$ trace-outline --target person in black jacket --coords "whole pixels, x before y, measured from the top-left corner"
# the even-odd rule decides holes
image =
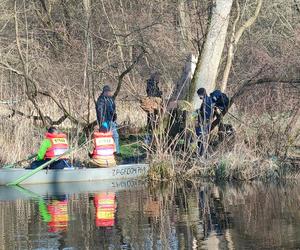
[[[222,93],[219,89],[214,91],[209,95],[207,95],[205,88],[201,88],[197,90],[197,93],[202,102],[201,108],[197,110],[198,114],[198,123],[199,127],[197,131],[197,135],[201,134],[201,128],[205,130],[206,133],[210,133],[210,129],[211,123],[216,116],[219,119],[222,112],[227,110],[229,106],[229,99],[226,94]]]
[[[196,128],[196,132],[198,136],[205,133],[209,133],[210,129],[211,121],[213,117],[213,105],[212,98],[209,96],[204,88],[201,88],[197,90],[198,97],[199,97],[202,101],[201,107],[197,110],[196,111],[198,115],[198,125]]]
[[[210,95],[208,95],[205,88],[198,88],[197,93],[202,102],[200,109],[196,110],[198,119],[196,129],[196,133],[199,138],[199,144],[198,142],[199,151],[199,155],[203,155],[207,147],[203,144],[208,144],[208,136],[210,132],[212,122],[216,116],[220,124],[222,116],[221,117],[222,112],[227,110],[229,105],[229,99],[227,95],[218,90],[213,91]]]
[[[158,72],[154,72],[150,77],[151,78],[147,80],[146,91],[147,97],[155,97],[162,98],[162,90],[161,92],[158,85],[160,80],[160,76]],[[155,110],[154,113],[148,113],[147,116],[147,131],[151,134],[157,120],[158,112],[158,110]]]
[[[113,134],[114,141],[116,146],[116,153],[118,154],[120,153],[119,138],[119,134],[118,134],[116,121],[117,117],[116,111],[116,107],[112,92],[110,86],[106,85],[103,88],[101,95],[99,96],[96,103],[96,107],[97,121],[100,129],[112,130]]]

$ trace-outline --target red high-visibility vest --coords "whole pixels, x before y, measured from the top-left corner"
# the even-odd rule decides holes
[[[69,148],[69,147],[66,134],[60,133],[46,133],[45,136],[47,140],[48,138],[51,142],[51,147],[47,149],[44,159],[51,159],[55,157],[59,156],[66,152]]]
[[[103,158],[104,159],[107,157],[111,157],[115,156],[113,155],[115,151],[115,144],[112,136],[112,132],[110,131],[105,133],[99,132],[94,132],[93,136],[94,144],[94,149],[92,154],[92,158],[95,159],[99,159]]]

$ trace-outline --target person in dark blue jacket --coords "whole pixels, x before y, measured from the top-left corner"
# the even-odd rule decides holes
[[[197,93],[202,102],[200,109],[196,110],[197,114],[197,124],[195,130],[196,130],[196,134],[198,138],[198,152],[200,156],[204,155],[207,149],[208,143],[208,136],[210,131],[210,127],[213,114],[213,105],[211,97],[207,95],[206,89],[202,88],[197,89]]]
[[[208,136],[210,132],[212,122],[215,116],[221,120],[220,113],[228,109],[229,103],[229,98],[223,93],[219,90],[215,90],[208,96],[205,88],[198,88],[197,93],[202,102],[200,109],[197,110],[198,116],[198,120],[196,128],[196,133],[200,140],[198,144],[200,156],[204,154],[205,148],[205,142],[208,143]]]
[[[197,90],[197,93],[202,102],[200,109],[196,110],[196,111],[198,114],[198,125],[196,128],[196,132],[198,136],[199,136],[205,132],[209,132],[211,120],[213,116],[213,102],[211,97],[207,95],[206,90],[203,88],[201,88]]]
[[[228,109],[229,103],[229,99],[226,94],[222,93],[219,89],[214,91],[208,96],[206,91],[205,88],[198,88],[197,93],[202,102],[201,108],[197,110],[198,114],[198,125],[207,132],[209,132],[211,123],[214,117],[220,115],[219,112],[222,112]],[[200,136],[198,135],[202,132],[198,129],[197,135]]]
[[[103,88],[101,95],[99,96],[96,103],[96,107],[97,121],[100,129],[103,129],[112,130],[113,134],[113,138],[116,146],[116,153],[119,154],[120,152],[119,139],[119,135],[117,130],[117,126],[116,122],[117,118],[115,101],[114,101],[112,92],[110,86],[106,85]]]

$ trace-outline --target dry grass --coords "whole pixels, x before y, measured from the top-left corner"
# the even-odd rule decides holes
[[[228,115],[224,122],[230,121],[236,129],[234,138],[229,137],[220,143],[216,134],[211,135],[210,146],[207,157],[199,157],[195,143],[190,143],[191,130],[185,129],[175,136],[171,136],[173,126],[175,121],[157,124],[153,132],[153,140],[151,145],[144,145],[148,150],[151,167],[149,174],[149,180],[191,179],[200,176],[227,179],[250,180],[261,178],[277,177],[285,173],[289,173],[290,168],[296,169],[295,165],[288,165],[287,160],[292,157],[296,157],[300,155],[296,148],[300,144],[299,118],[291,113],[266,113],[252,114],[235,112],[234,115],[239,118],[239,121]],[[45,130],[31,119],[16,116],[9,119],[1,119],[0,124],[0,163],[3,164],[20,160],[37,151]],[[124,133],[140,132],[140,127],[145,127],[146,121],[146,113],[141,110],[138,102],[118,101],[118,119]],[[83,139],[82,128],[78,126],[71,126],[70,121],[62,124],[61,128],[67,132],[72,147],[78,145]],[[71,156],[76,160],[85,161],[89,151],[88,147]],[[165,118],[170,113],[164,106],[158,117]],[[51,105],[45,105],[45,109],[49,109],[48,112],[55,116],[54,110],[51,110]],[[94,110],[91,117],[94,118]]]
[[[236,130],[234,136],[226,137],[221,143],[215,132],[210,135],[210,145],[206,157],[201,157],[196,153],[195,146],[189,141],[185,144],[177,147],[190,131],[184,130],[180,135],[170,140],[169,135],[169,127],[163,132],[157,133],[157,130],[154,131],[154,142],[150,150],[151,157],[153,166],[148,177],[152,180],[161,180],[178,178],[181,179],[192,179],[199,176],[213,178],[231,180],[250,180],[266,178],[296,177],[299,170],[296,163],[289,163],[290,157],[297,157],[294,150],[299,143],[300,136],[299,127],[299,118],[296,113],[264,113],[255,115],[239,114],[234,115],[240,118],[237,120],[228,116]]]
[[[29,155],[37,150],[38,144],[41,138],[37,129],[33,126],[32,121],[25,119],[21,119],[17,121],[2,120],[0,123],[0,131],[1,135],[0,140],[0,163],[5,163],[17,161],[21,159],[25,159]]]
[[[7,105],[1,105],[0,108],[1,112],[0,129],[0,165],[18,161],[26,158],[37,151],[46,131],[46,128],[40,126],[40,124],[32,118],[27,118],[22,116],[16,115],[12,118],[8,118],[8,115],[12,113]],[[146,114],[139,106],[139,102],[117,101],[118,115],[118,121],[122,130],[125,130],[125,133],[130,133],[138,127],[145,126],[146,120]],[[69,142],[71,147],[75,146],[81,143],[85,136],[82,133],[82,127],[74,125],[68,119],[58,127],[68,134]],[[45,114],[50,115],[56,119],[60,117],[61,113],[53,103],[45,101],[44,100],[43,107]],[[88,147],[79,151],[74,155],[72,155],[72,159],[84,161],[88,159]],[[19,110],[27,114],[35,115],[30,110],[30,105],[25,105]],[[96,119],[95,110],[94,107],[91,111],[91,120]]]

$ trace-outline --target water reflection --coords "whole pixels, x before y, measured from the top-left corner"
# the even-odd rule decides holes
[[[47,222],[48,226],[48,232],[52,232],[54,233],[58,232],[67,231],[68,223],[69,219],[68,210],[68,204],[67,195],[59,195],[51,197],[47,199],[39,199],[38,204],[39,210],[42,220],[42,221]]]
[[[115,225],[115,214],[117,205],[116,200],[116,196],[115,192],[101,192],[103,193],[98,193],[94,195],[94,204],[96,209],[96,213],[95,220],[96,227],[111,227]]]
[[[136,186],[123,188],[118,184],[118,190],[111,188],[92,193],[84,191],[42,195],[26,189],[19,189],[20,198],[11,201],[3,200],[0,193],[0,249],[148,249],[295,249],[300,248],[300,185],[296,183],[280,185],[259,183],[239,185],[228,184],[222,186],[209,183],[203,183],[196,185],[185,184],[179,185],[172,184],[155,187]],[[24,200],[24,193],[32,199]]]

